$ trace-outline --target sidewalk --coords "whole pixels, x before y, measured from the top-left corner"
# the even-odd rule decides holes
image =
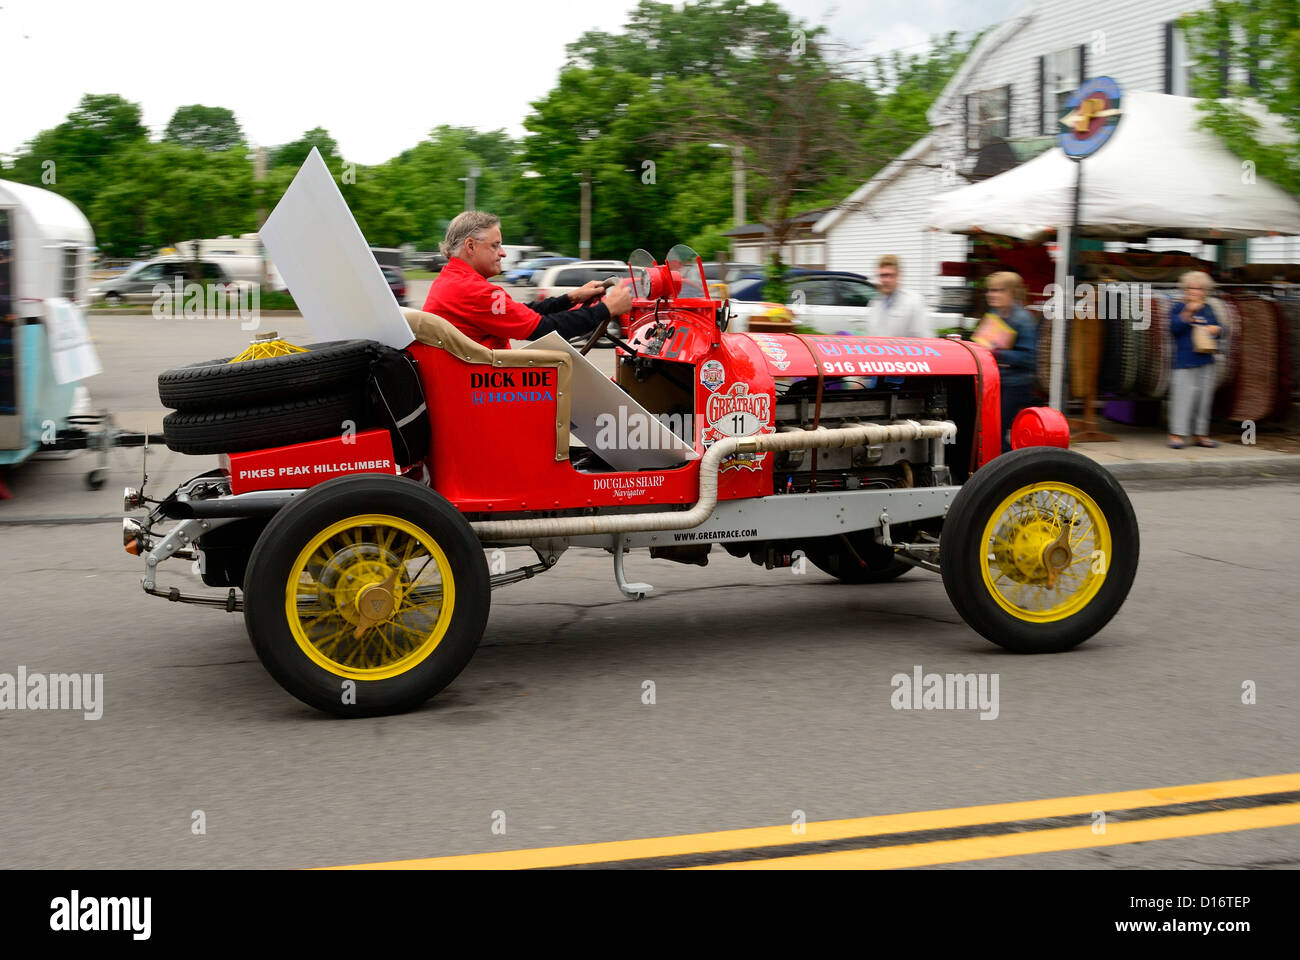
[[[1254,444],[1244,443],[1241,433],[1215,433],[1211,436],[1221,444],[1216,448],[1198,448],[1191,444],[1178,451],[1166,446],[1167,435],[1158,429],[1133,427],[1102,419],[1097,428],[1116,438],[1114,442],[1098,442],[1072,445],[1072,449],[1087,456],[1108,469],[1120,480],[1202,477],[1210,478],[1243,477],[1300,476],[1300,439],[1289,433],[1257,433]]]

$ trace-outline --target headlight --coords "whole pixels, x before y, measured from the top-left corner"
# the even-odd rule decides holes
[[[142,526],[139,521],[132,518],[123,518],[122,533],[124,549],[128,554],[138,556],[141,551],[143,536]]]

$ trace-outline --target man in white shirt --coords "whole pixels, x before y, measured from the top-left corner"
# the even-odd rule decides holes
[[[891,337],[934,337],[934,332],[925,303],[919,295],[899,288],[899,266],[897,256],[885,255],[879,261],[878,267],[877,296],[871,301],[868,327],[870,336]]]

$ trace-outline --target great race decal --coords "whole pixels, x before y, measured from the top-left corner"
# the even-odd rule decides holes
[[[522,403],[554,402],[554,369],[545,368],[532,370],[517,369],[470,373],[471,400],[473,404]]]
[[[700,383],[711,392],[717,390],[725,381],[725,368],[719,360],[708,360],[700,366]]]
[[[723,437],[744,437],[767,432],[771,423],[771,397],[765,393],[750,394],[748,384],[735,382],[729,389],[712,393],[708,399],[705,411],[706,426],[702,432],[702,442],[706,449]],[[759,470],[766,454],[739,453],[723,461],[720,471],[737,470]]]
[[[776,369],[784,371],[789,368],[790,364],[788,353],[784,348],[781,341],[769,335],[759,334],[749,334]]]

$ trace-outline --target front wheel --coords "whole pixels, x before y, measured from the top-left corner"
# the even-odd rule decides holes
[[[1110,473],[1086,457],[1066,450],[1036,447],[1001,455],[975,473],[957,495],[945,519],[940,546],[941,568],[946,591],[961,617],[988,640],[1019,653],[1059,652],[1074,647],[1102,629],[1122,606],[1136,574],[1139,552],[1139,535],[1135,515],[1125,492]]]
[[[490,602],[490,586],[483,550],[464,519],[443,497],[409,479],[364,473],[328,481],[295,498],[269,522],[252,552],[245,581],[245,620],[255,651],[270,673],[287,691],[313,707],[339,716],[369,716],[402,712],[417,707],[452,682],[472,657],[484,630]]]

